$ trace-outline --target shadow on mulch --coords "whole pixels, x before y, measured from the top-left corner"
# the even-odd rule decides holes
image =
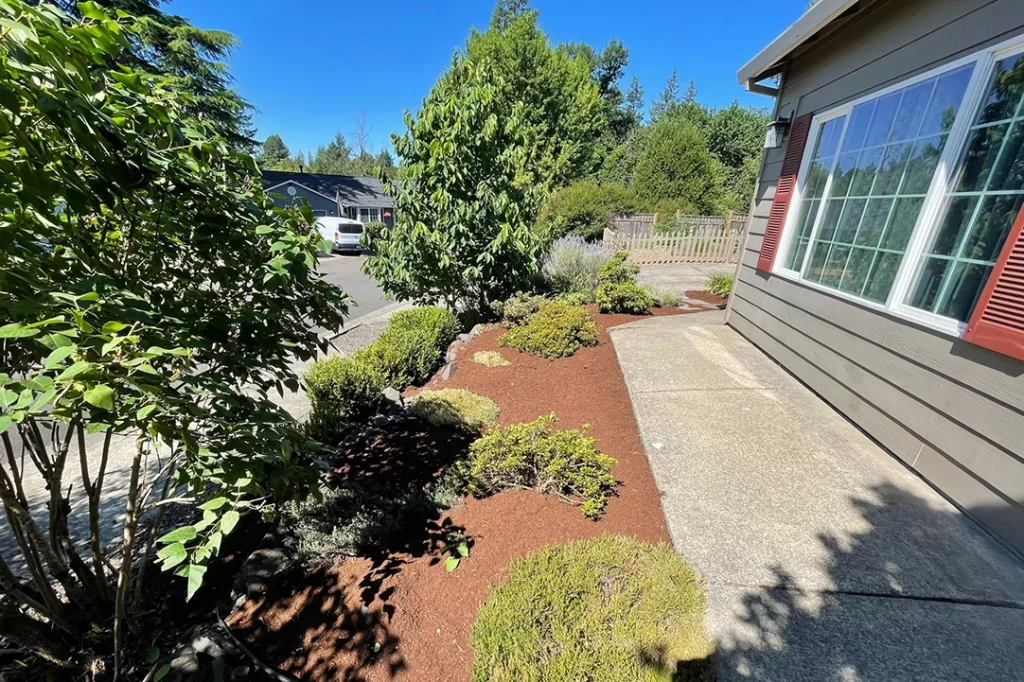
[[[355,557],[308,571],[299,567],[272,583],[262,598],[245,603],[229,620],[233,630],[267,663],[306,680],[363,680],[367,668],[382,669],[391,677],[405,669],[405,661],[398,649],[400,639],[387,626],[395,613],[394,588],[381,589],[413,560],[426,558],[432,566],[442,561],[441,550],[455,536],[465,537],[465,527],[453,524],[429,492],[448,465],[466,456],[472,438],[462,431],[434,426],[422,420],[408,418],[369,427],[349,435],[339,444],[327,482],[340,492],[327,500],[316,518],[305,518],[306,527],[329,536],[336,524],[360,519],[351,552]]]

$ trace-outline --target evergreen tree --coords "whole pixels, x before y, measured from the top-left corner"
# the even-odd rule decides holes
[[[666,83],[665,88],[659,96],[652,104],[650,110],[650,118],[652,122],[656,121],[662,116],[672,110],[678,104],[678,78],[677,69],[673,68],[672,72]]]
[[[630,85],[625,97],[626,104],[633,116],[635,125],[642,125],[644,117],[644,92],[636,75],[633,75],[631,80]]]
[[[310,156],[309,171],[314,173],[337,174],[349,174],[352,169],[352,151],[343,134],[339,132],[327,146],[319,146],[315,154]]]
[[[275,134],[272,134],[267,137],[262,146],[262,150],[257,159],[261,168],[268,169],[275,169],[282,164],[290,161],[290,152],[280,136]]]

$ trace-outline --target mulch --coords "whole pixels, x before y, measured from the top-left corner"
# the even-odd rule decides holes
[[[727,297],[724,297],[709,293],[703,290],[688,290],[683,293],[687,298],[700,301],[714,305],[721,306],[725,306],[728,301]]]
[[[352,559],[297,576],[272,588],[264,598],[246,603],[231,619],[232,626],[269,663],[308,682],[339,682],[343,680],[434,682],[469,679],[473,658],[470,636],[473,621],[491,586],[501,581],[510,561],[550,544],[614,533],[654,542],[669,542],[658,491],[643,451],[623,377],[607,329],[640,318],[624,315],[596,315],[600,343],[569,358],[548,360],[499,346],[498,339],[503,330],[489,330],[460,349],[455,369],[447,382],[435,377],[428,386],[465,388],[493,399],[501,409],[500,423],[506,425],[556,412],[561,429],[588,425],[601,450],[619,460],[614,474],[621,483],[600,521],[585,519],[578,507],[528,491],[509,492],[482,499],[468,499],[464,505],[425,521],[428,530],[416,529],[417,544],[376,557]],[[366,475],[364,469],[381,475],[418,480],[465,451],[466,443],[453,436],[386,437],[372,430],[371,438],[348,444],[349,453],[336,474],[341,478]],[[472,552],[453,573],[445,570],[439,548],[450,532],[462,533],[471,540]],[[498,350],[512,365],[489,368],[470,361],[475,351]],[[655,315],[683,314],[697,310],[657,309]]]

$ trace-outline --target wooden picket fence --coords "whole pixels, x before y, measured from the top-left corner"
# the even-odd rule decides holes
[[[750,216],[735,215],[723,216],[675,216],[674,229],[670,232],[656,233],[652,227],[658,218],[653,214],[645,214],[641,216],[624,216],[614,219],[615,229],[606,229],[604,233],[604,245],[611,250],[629,250],[630,261],[640,264],[685,263],[734,263],[738,261]]]

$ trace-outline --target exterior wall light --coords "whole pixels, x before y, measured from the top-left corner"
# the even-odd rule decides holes
[[[791,118],[780,117],[770,123],[767,131],[764,145],[764,149],[777,149],[782,147],[787,133],[791,124]]]

